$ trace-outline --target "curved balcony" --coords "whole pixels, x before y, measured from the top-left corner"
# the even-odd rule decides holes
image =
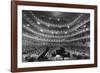
[[[54,31],[54,30],[48,30],[48,29],[45,29],[36,25],[35,23],[33,23],[28,19],[25,18],[27,22],[29,22],[29,24],[31,24],[34,27],[39,30],[40,32],[35,31],[33,29],[29,28],[26,29],[29,30],[30,32],[33,32],[39,35],[47,37],[49,36],[49,37],[56,37],[57,38],[57,37],[64,37],[64,36],[56,36],[56,35],[54,35],[54,34],[66,34],[65,38],[68,35],[68,32],[70,34],[69,36],[71,35],[70,33],[76,30],[77,29],[87,23],[87,22],[89,22],[89,19],[83,22],[83,23],[80,23],[80,25],[77,25],[71,29],[70,29],[68,31]],[[89,29],[86,29],[86,30],[89,30]],[[49,35],[47,35],[49,33]],[[73,36],[73,33],[72,36]],[[53,34],[53,33],[55,33]],[[84,30],[83,30],[84,31]],[[75,32],[76,33],[76,32]]]
[[[43,41],[56,42],[69,42],[76,41],[84,39],[89,39],[91,37],[89,35],[78,38],[75,38],[74,40],[74,38],[70,40],[64,40],[66,39],[62,40],[64,39],[59,40],[61,39],[57,40],[53,39],[54,40],[50,39],[40,38],[36,36],[31,36],[25,33],[21,34],[25,37],[30,38],[34,40]]]
[[[48,22],[43,21],[37,17],[33,14],[31,12],[31,14],[35,19],[35,20],[48,27],[60,27],[60,28],[63,27],[67,27],[67,29],[70,25],[71,26],[80,19],[83,15],[84,14],[80,14],[76,19],[71,22],[67,24],[66,23],[61,25],[57,24],[52,24]],[[59,25],[60,26],[58,26],[58,25]]]

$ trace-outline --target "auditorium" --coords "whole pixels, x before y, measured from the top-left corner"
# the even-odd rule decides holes
[[[90,59],[90,14],[88,13],[69,12],[65,12],[51,11],[42,11],[22,10],[22,62],[36,62],[53,61],[58,61],[75,60],[81,60]]]

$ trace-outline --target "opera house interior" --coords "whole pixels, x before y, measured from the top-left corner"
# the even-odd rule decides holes
[[[88,13],[81,13],[69,12],[65,12],[47,11],[39,11],[23,10],[22,13],[22,62],[32,62],[49,61],[55,61],[72,60],[79,60],[90,59],[90,14]]]

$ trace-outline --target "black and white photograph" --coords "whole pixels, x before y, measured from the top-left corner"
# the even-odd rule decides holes
[[[81,13],[67,12],[49,11],[41,11],[27,10],[23,10],[22,13],[22,62],[33,62],[50,61],[55,61],[72,60],[79,60],[90,59],[90,25],[90,14],[88,13]]]
[[[93,10],[83,9],[68,8],[46,7],[32,6],[28,6],[22,7],[24,6],[19,6],[18,9],[18,24],[20,24],[18,27],[18,34],[19,32],[18,39],[18,48],[19,46],[18,53],[18,59],[19,65],[17,65],[22,67],[27,64],[29,66],[33,66],[33,65],[37,67],[46,66],[56,66],[65,64],[69,65],[72,64],[82,64],[93,63],[94,53],[94,39],[94,25],[91,24],[94,24],[94,12]]]

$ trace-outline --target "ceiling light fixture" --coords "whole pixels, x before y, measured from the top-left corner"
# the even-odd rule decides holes
[[[68,28],[70,28],[69,24],[67,27]]]
[[[57,20],[60,21],[59,17]]]
[[[84,29],[86,26],[87,25],[84,25]]]
[[[54,32],[50,32],[53,34],[54,34]]]
[[[58,34],[58,32],[54,32],[57,34]]]
[[[40,29],[41,32],[43,32],[43,29]]]
[[[69,33],[67,32],[66,30],[65,34]]]
[[[40,22],[38,22],[36,23],[40,25]]]
[[[27,24],[28,28],[30,25],[31,24]]]

